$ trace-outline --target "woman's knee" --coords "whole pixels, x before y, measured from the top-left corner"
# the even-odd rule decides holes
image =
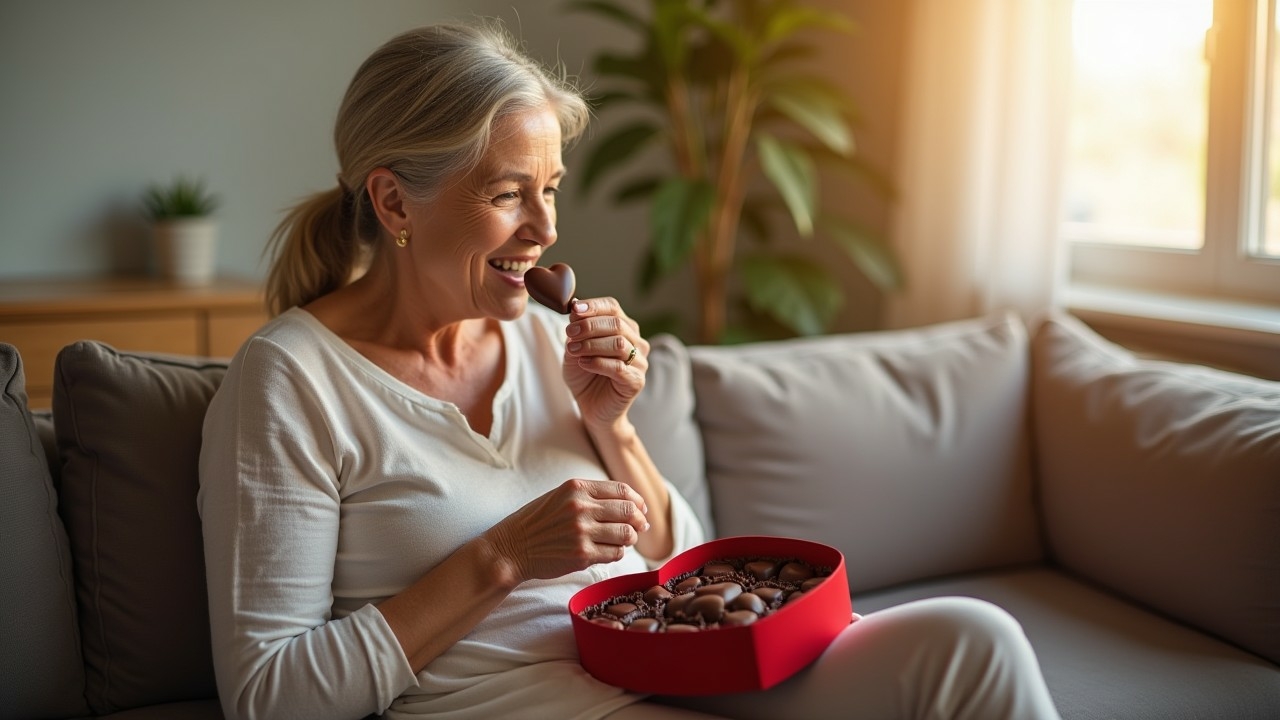
[[[975,635],[1022,640],[1026,639],[1021,625],[1010,613],[994,603],[972,597],[950,596],[915,601],[893,608],[895,613],[924,628],[932,635]]]

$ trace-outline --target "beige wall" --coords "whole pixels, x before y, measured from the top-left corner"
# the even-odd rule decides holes
[[[354,68],[377,44],[406,27],[438,21],[498,14],[525,40],[534,56],[563,62],[574,72],[586,75],[594,52],[629,40],[610,26],[590,17],[560,13],[561,3],[459,0],[351,2],[344,0],[222,0],[212,3],[165,0],[12,0],[0,6],[0,278],[145,271],[150,261],[146,232],[137,211],[138,196],[147,183],[185,173],[204,175],[223,199],[219,266],[224,273],[262,277],[261,250],[282,209],[303,194],[330,187],[336,170],[330,136],[334,112]],[[894,152],[903,11],[897,2],[821,0],[824,6],[843,8],[865,27],[859,39],[833,45],[828,68],[861,102],[867,115],[859,136],[861,151],[876,164],[890,168]],[[644,240],[645,216],[639,209],[612,209],[599,192],[584,200],[572,186],[562,206],[561,241],[553,257],[575,264],[584,293],[614,295],[643,310],[633,288],[634,266]],[[871,328],[878,324],[879,298],[855,272],[845,278],[854,307],[841,321],[841,329]],[[861,188],[832,186],[826,191],[875,228],[887,229],[889,204]],[[667,290],[676,297],[687,296],[687,288],[678,280]],[[567,155],[571,172],[585,153]]]

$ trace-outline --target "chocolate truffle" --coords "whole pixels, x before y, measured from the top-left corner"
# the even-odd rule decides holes
[[[772,579],[777,573],[777,565],[775,562],[766,560],[760,560],[747,563],[743,568],[758,580],[765,580]]]
[[[725,562],[712,562],[705,565],[702,571],[703,575],[714,578],[723,575],[734,574],[737,570],[732,564]]]
[[[799,583],[813,577],[813,570],[808,566],[798,562],[789,562],[779,570],[777,578],[780,582],[787,583]]]
[[[726,603],[731,601],[743,593],[743,589],[738,583],[730,582],[721,582],[697,588],[694,595],[700,596],[713,594],[718,596]]]
[[[721,625],[726,627],[743,626],[751,624],[758,620],[759,616],[755,613],[749,610],[738,610],[725,613],[721,621]]]
[[[661,624],[658,619],[642,617],[635,620],[627,627],[627,630],[641,632],[656,633],[660,628]]]
[[[675,596],[671,592],[661,585],[655,585],[645,592],[643,596],[645,601],[651,604],[655,604],[660,600],[668,600]]]

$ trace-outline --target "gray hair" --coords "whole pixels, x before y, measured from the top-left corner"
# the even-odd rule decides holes
[[[590,113],[587,103],[559,67],[554,72],[528,57],[507,32],[494,22],[480,26],[438,25],[415,29],[396,36],[376,50],[356,71],[339,110],[333,134],[340,168],[337,188],[315,194],[294,207],[273,233],[268,249],[275,252],[267,283],[267,301],[272,314],[307,303],[348,283],[379,240],[380,227],[363,184],[371,171],[384,166],[402,181],[406,193],[417,200],[428,200],[441,190],[443,183],[474,168],[489,147],[494,126],[509,115],[550,107],[558,116],[564,145],[570,144],[584,132]]]

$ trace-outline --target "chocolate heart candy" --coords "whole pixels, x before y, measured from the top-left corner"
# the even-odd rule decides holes
[[[537,302],[562,314],[568,314],[570,301],[575,297],[576,281],[572,268],[564,263],[557,263],[547,267],[535,266],[528,269],[524,275],[524,279],[528,293]]]

